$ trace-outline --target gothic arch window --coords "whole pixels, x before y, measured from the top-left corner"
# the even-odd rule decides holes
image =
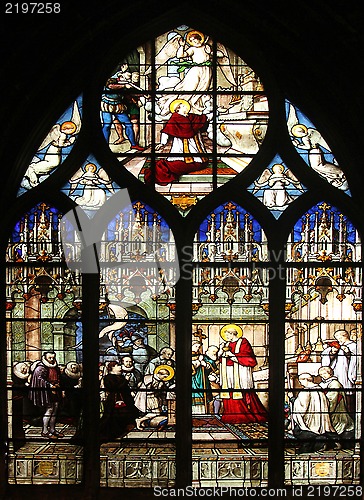
[[[269,303],[269,269],[260,265],[269,261],[266,235],[261,226],[253,216],[236,203],[229,201],[215,208],[201,224],[194,238],[194,260],[192,306],[193,316],[192,339],[192,409],[194,460],[193,481],[200,486],[206,486],[216,471],[231,484],[246,481],[249,475],[252,486],[268,484],[268,445],[269,377],[269,336],[268,325]],[[215,455],[219,447],[212,444],[217,435],[221,446],[228,446],[225,451],[229,461],[229,467]],[[254,449],[254,458],[249,454]]]
[[[361,239],[352,222],[336,207],[323,200],[307,210],[294,226],[288,238],[286,261],[286,325],[285,329],[286,405],[287,428],[291,426],[291,431],[287,433],[285,442],[286,472],[286,483],[302,484],[304,476],[310,484],[323,474],[329,476],[335,474],[330,469],[334,464],[324,460],[324,471],[311,460],[317,450],[349,450],[353,457],[360,451],[361,421],[361,318],[362,269],[359,263],[361,259]],[[342,482],[347,477],[343,455],[336,453],[335,463],[344,465],[343,474],[335,472]],[[300,443],[296,451],[301,460],[293,456],[291,446],[296,440]],[[314,407],[317,403],[324,406],[318,419]],[[355,483],[355,477],[351,476],[350,481]],[[355,474],[355,464],[350,470]],[[309,391],[302,391],[302,386]]]
[[[85,485],[95,488],[150,488],[154,486],[283,486],[322,485],[336,481],[359,486],[361,462],[361,242],[352,193],[344,170],[335,158],[332,146],[293,100],[286,98],[249,63],[216,36],[197,26],[176,25],[155,38],[113,55],[51,126],[31,160],[22,164],[22,176],[9,214],[6,257],[7,447],[9,484]],[[317,199],[317,185],[323,197]]]

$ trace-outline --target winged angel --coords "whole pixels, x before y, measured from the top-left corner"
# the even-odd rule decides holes
[[[73,107],[71,120],[55,124],[47,135],[38,149],[38,153],[49,145],[42,160],[36,156],[30,164],[24,175],[24,180],[30,184],[22,186],[28,189],[36,186],[41,182],[40,177],[48,175],[62,163],[62,149],[72,145],[81,127],[81,118],[77,102],[75,100]]]
[[[115,193],[112,185],[112,181],[104,169],[101,167],[97,173],[97,166],[91,162],[85,165],[84,169],[80,168],[72,177],[69,181],[71,187],[69,193],[70,196],[75,190],[79,186],[83,187],[83,192],[82,196],[77,196],[75,200],[77,204],[85,208],[90,208],[95,209],[101,207],[106,202],[107,196],[105,191],[102,187],[103,184],[111,193]]]
[[[162,120],[170,115],[170,103],[176,99],[184,99],[189,102],[191,109],[191,113],[202,114],[207,106],[210,96],[201,94],[202,92],[207,91],[210,87],[212,76],[212,41],[202,33],[195,30],[191,30],[183,37],[178,33],[168,41],[165,44],[158,53],[155,60],[157,70],[167,62],[172,59],[178,59],[178,61],[173,61],[173,65],[178,66],[178,73],[183,74],[182,79],[175,76],[160,76],[158,90],[172,91],[176,93],[163,96],[158,99],[156,105],[156,111]],[[217,42],[217,62],[227,82],[227,87],[238,85],[231,69],[229,58],[226,48],[221,44]],[[147,73],[151,71],[150,67],[146,72]],[[189,94],[183,94],[183,92],[189,92]]]
[[[334,158],[332,162],[326,161],[324,151],[320,148],[324,148],[331,153],[330,148],[317,129],[309,127],[299,122],[294,106],[290,103],[287,125],[290,133],[293,137],[292,142],[297,148],[307,150],[308,152],[309,165],[322,177],[335,187],[344,191],[348,190],[348,184],[345,175]]]
[[[284,166],[281,164],[276,164],[272,166],[272,171],[268,169],[264,170],[258,180],[255,181],[255,188],[252,194],[256,194],[259,190],[265,186],[270,186],[264,190],[263,199],[263,204],[270,209],[282,209],[294,200],[287,192],[287,187],[292,183],[299,191],[303,192],[304,190],[300,182],[289,169],[284,170]]]

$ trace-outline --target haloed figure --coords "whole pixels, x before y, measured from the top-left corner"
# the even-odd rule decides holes
[[[229,423],[266,422],[268,417],[265,409],[259,398],[254,390],[253,369],[257,364],[256,357],[248,340],[243,335],[242,329],[239,326],[231,324],[222,328],[220,334],[224,341],[220,346],[219,353],[221,362],[220,369],[221,385],[222,389],[221,398],[223,402],[222,422]]]
[[[176,99],[171,103],[170,108],[172,115],[162,130],[161,135],[161,146],[166,145],[169,139],[172,138],[172,145],[170,150],[171,156],[165,159],[158,160],[155,165],[155,182],[161,185],[165,185],[178,180],[181,175],[206,168],[208,164],[208,160],[201,136],[201,132],[207,129],[207,117],[203,114],[196,114],[190,113],[190,105],[185,99]],[[152,183],[153,177],[151,169],[147,169],[145,173],[145,183]]]
[[[147,426],[162,429],[168,422],[168,418],[166,412],[168,382],[174,377],[174,369],[168,365],[160,365],[154,369],[154,374],[145,375],[143,381],[140,385],[140,389],[135,397],[135,404],[142,414],[142,417],[136,419],[136,426],[140,430]]]

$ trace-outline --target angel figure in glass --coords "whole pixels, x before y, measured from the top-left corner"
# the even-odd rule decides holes
[[[299,120],[296,110],[290,103],[287,121],[289,132],[292,137],[292,142],[296,148],[308,151],[308,162],[312,169],[332,185],[340,190],[347,191],[349,188],[345,175],[335,159],[332,155],[331,149],[318,130],[311,126],[307,126]],[[330,160],[326,157],[328,153],[333,158]]]
[[[287,191],[287,188],[292,185],[301,192],[305,191],[299,181],[289,169],[285,169],[282,164],[276,164],[270,169],[265,169],[257,181],[255,181],[255,188],[252,194],[256,194],[261,189],[268,186],[264,191],[262,203],[268,208],[273,209],[281,209],[286,206],[294,200]]]
[[[162,96],[156,101],[156,112],[163,121],[170,115],[170,103],[177,98],[183,98],[189,102],[192,113],[200,114],[204,112],[209,96],[200,93],[210,89],[212,78],[212,41],[200,31],[190,30],[183,36],[178,33],[166,42],[156,56],[157,75],[160,67],[169,62],[177,68],[178,76],[160,76],[158,80],[158,91],[173,91],[177,93]],[[217,61],[227,81],[234,86],[238,86],[231,69],[228,53],[222,44],[217,43]],[[194,94],[182,94],[188,92]]]
[[[29,189],[35,187],[41,182],[62,163],[62,151],[67,147],[72,146],[81,127],[81,117],[77,101],[75,101],[73,107],[71,120],[64,121],[54,125],[40,146],[36,155],[25,173],[22,185],[25,189]],[[45,150],[42,159],[42,150]]]
[[[106,189],[111,193],[115,192],[110,178],[104,169],[102,167],[97,171],[96,165],[92,163],[87,163],[84,167],[79,169],[72,177],[69,182],[71,187],[70,186],[69,196],[75,191],[77,187],[81,187],[83,191],[82,195],[75,198],[77,204],[85,208],[95,209],[102,206],[105,202],[107,198]]]

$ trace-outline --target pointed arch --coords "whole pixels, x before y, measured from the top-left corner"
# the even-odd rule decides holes
[[[259,471],[257,484],[264,485],[268,477],[268,455],[263,449],[268,438],[269,390],[268,386],[269,374],[268,354],[269,350],[268,318],[269,312],[268,269],[263,266],[269,261],[265,234],[257,220],[241,206],[229,200],[213,210],[200,225],[194,241],[192,300],[192,417],[194,458],[196,462],[194,470],[194,481],[200,486],[208,485],[203,475],[204,457],[208,449],[219,448],[214,442],[214,426],[218,425],[221,442],[232,440],[229,459],[235,468],[240,469],[242,457],[233,457],[232,448],[244,444],[245,454],[256,447],[257,451],[253,459],[247,461],[241,476],[244,483],[253,470]],[[210,435],[201,441],[202,428],[208,431],[207,421],[211,425]],[[212,460],[216,468],[224,467],[217,457]]]
[[[287,370],[286,402],[291,421],[292,434],[300,444],[297,452],[306,454],[300,465],[302,471],[317,450],[323,447],[344,450],[351,454],[358,450],[362,424],[357,416],[362,394],[357,389],[356,381],[361,379],[361,319],[362,297],[361,240],[357,230],[350,220],[337,208],[324,201],[313,206],[298,220],[287,241],[285,354]],[[286,443],[286,457],[287,462],[286,479],[292,485],[296,482],[293,462],[289,457],[287,438]],[[321,401],[322,410],[313,410],[315,417],[310,420],[307,409],[310,404],[312,408]],[[290,405],[289,394],[293,390],[298,391],[296,398]],[[306,400],[302,389],[308,388],[312,391]],[[336,451],[336,463],[341,463],[343,455]],[[351,469],[351,480],[355,482],[355,472]],[[312,470],[309,477],[314,478],[318,471]],[[330,444],[333,438],[337,445]]]
[[[6,262],[7,395],[9,450],[9,461],[12,465],[11,470],[15,472],[19,449],[25,452],[32,438],[39,441],[46,439],[57,441],[67,435],[71,438],[76,432],[82,408],[82,389],[78,382],[82,374],[82,320],[81,316],[82,288],[81,274],[70,270],[66,265],[60,230],[62,214],[55,206],[41,202],[26,212],[15,225],[8,243]],[[66,466],[66,461],[52,462],[50,473],[60,481],[61,468]],[[75,457],[70,459],[73,467],[82,467],[82,445]],[[83,480],[81,470],[71,479],[75,485]],[[18,482],[18,475],[9,473],[9,482]],[[32,474],[38,470],[35,463]]]

